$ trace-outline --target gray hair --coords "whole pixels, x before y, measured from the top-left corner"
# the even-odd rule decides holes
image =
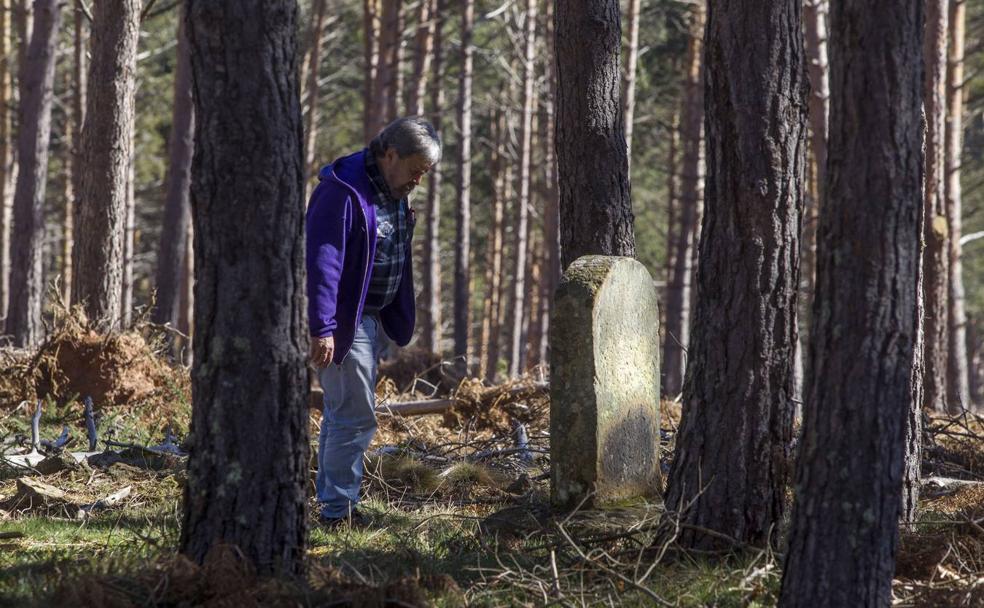
[[[370,143],[370,149],[373,154],[381,156],[390,148],[394,148],[400,158],[404,158],[415,155],[420,154],[431,164],[436,164],[440,159],[442,146],[440,138],[435,129],[430,123],[420,117],[412,116],[397,119],[386,126],[380,132]]]

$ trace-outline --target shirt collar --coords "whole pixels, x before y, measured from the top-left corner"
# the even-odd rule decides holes
[[[375,156],[370,149],[367,149],[365,156],[365,166],[367,175],[375,188],[382,195],[385,202],[390,203],[394,200],[391,194],[388,186],[382,174]]]

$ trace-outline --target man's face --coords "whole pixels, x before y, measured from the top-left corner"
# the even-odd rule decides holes
[[[432,166],[423,155],[413,155],[401,159],[394,148],[388,148],[384,156],[380,161],[380,169],[392,195],[398,199],[408,196],[419,183]]]

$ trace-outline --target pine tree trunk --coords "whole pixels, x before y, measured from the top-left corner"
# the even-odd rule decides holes
[[[674,267],[675,240],[677,217],[679,211],[678,176],[680,170],[679,166],[680,130],[680,111],[675,111],[673,115],[670,128],[667,164],[667,217],[666,240],[666,254],[664,270],[666,284],[668,291]],[[666,311],[663,307],[664,318]]]
[[[428,184],[426,236],[423,251],[422,293],[419,300],[421,325],[421,343],[427,350],[434,352],[441,352],[441,276],[442,270],[439,235],[440,219],[441,187],[443,176],[442,164],[438,163],[431,170]],[[444,104],[444,92],[442,80],[444,66],[443,29],[444,24],[443,5],[442,0],[435,0],[435,24],[433,71],[430,93],[433,119],[432,123],[438,133],[442,133]]]
[[[480,358],[480,377],[489,383],[493,383],[496,375],[500,348],[501,301],[500,296],[502,287],[503,261],[505,177],[503,151],[505,123],[503,115],[500,111],[496,116],[493,126],[494,145],[491,166],[493,174],[492,213],[490,230],[488,263],[486,277],[486,295],[481,346],[483,352]]]
[[[525,297],[527,290],[527,257],[529,229],[529,212],[532,175],[531,166],[532,144],[532,125],[534,85],[534,67],[536,11],[536,0],[527,0],[525,15],[525,48],[523,60],[523,95],[521,120],[520,147],[519,197],[517,203],[515,226],[515,261],[513,281],[513,321],[509,359],[509,376],[515,378],[525,371],[525,335],[523,324],[528,317],[524,312],[526,306]]]
[[[714,532],[742,544],[766,545],[784,518],[792,427],[800,214],[803,196],[807,126],[807,85],[803,68],[800,0],[765,0],[752,8],[741,3],[710,3],[705,41],[708,171],[704,225],[701,240],[695,314],[683,401],[683,412],[665,502],[690,527],[682,530],[677,541],[686,547],[711,549],[729,544]]]
[[[0,10],[0,333],[3,333],[8,308],[12,225],[12,208],[11,187],[14,167],[12,159],[10,107],[12,107],[12,64],[13,48],[11,42],[11,0],[3,0]]]
[[[295,575],[302,573],[307,530],[305,512],[308,475],[308,379],[306,361],[308,343],[303,285],[304,171],[296,41],[298,10],[295,0],[189,0],[187,22],[195,96],[196,150],[192,170],[192,192],[195,233],[195,319],[192,432],[180,551],[199,563],[218,544],[234,544],[261,574]],[[242,306],[243,301],[267,305]]]
[[[437,0],[419,0],[413,69],[413,79],[408,91],[406,105],[408,114],[419,116],[424,115],[424,101],[426,93],[427,76],[430,71],[435,28],[437,5]]]
[[[364,124],[363,135],[366,145],[376,134],[376,108],[375,85],[379,68],[379,42],[380,34],[379,11],[379,0],[363,0],[363,21],[364,57],[365,67],[363,101]]]
[[[546,86],[546,93],[539,102],[544,112],[540,121],[541,141],[543,148],[543,217],[544,263],[543,279],[540,284],[542,313],[540,352],[540,360],[544,362],[548,360],[550,310],[554,292],[559,282],[561,274],[561,264],[559,230],[559,212],[556,157],[555,150],[555,109],[556,89],[554,40],[553,3],[547,1],[545,19],[545,51],[544,67]]]
[[[394,94],[396,93],[400,36],[400,17],[402,0],[381,0],[379,52],[375,83],[371,100],[372,114],[369,137],[373,137],[387,124],[396,117]]]
[[[194,334],[194,230],[191,220],[187,224],[187,229],[185,238],[186,246],[183,260],[180,289],[179,312],[176,323],[179,330],[183,336],[180,343],[184,351],[183,356],[178,359],[190,367],[193,363],[192,341]]]
[[[320,72],[322,39],[324,34],[326,19],[326,0],[316,0],[313,9],[315,17],[312,23],[309,38],[309,51],[306,76],[307,82],[305,89],[307,109],[304,136],[305,166],[307,170],[308,181],[316,176],[318,171],[316,160],[317,129],[318,125],[320,89],[318,82]]]
[[[108,329],[118,329],[121,319],[124,252],[126,234],[128,185],[132,158],[136,58],[141,0],[103,0],[96,3],[92,29],[92,59],[88,78],[89,90],[86,115],[81,144],[83,161],[82,186],[76,206],[76,230],[86,237],[77,241],[73,254],[73,303],[81,303],[90,319],[104,323]]]
[[[960,183],[963,139],[963,106],[964,56],[966,9],[965,0],[952,0],[949,7],[949,54],[947,84],[947,109],[945,143],[945,201],[949,229],[948,252],[949,271],[948,278],[948,330],[947,401],[951,413],[960,413],[971,404],[970,395],[966,333],[965,291],[963,282],[961,237],[962,231],[962,192]]]
[[[823,189],[827,159],[827,150],[829,103],[829,73],[827,43],[827,17],[829,0],[807,0],[804,4],[805,44],[811,91],[809,107],[810,125],[810,155],[813,160],[810,184],[810,194],[804,211],[802,277],[801,302],[807,303],[812,301],[814,295],[817,227],[819,204],[823,197]]]
[[[673,236],[669,237],[674,247],[674,264],[667,288],[666,309],[666,332],[664,354],[664,373],[663,392],[672,399],[681,393],[686,364],[685,351],[689,343],[692,266],[695,247],[694,233],[702,197],[703,179],[701,158],[703,143],[704,97],[703,52],[702,48],[705,12],[702,2],[692,7],[690,31],[687,55],[687,75],[680,114],[680,138],[681,146],[680,173],[680,196]]]
[[[5,331],[12,336],[15,346],[32,346],[42,338],[43,263],[44,217],[45,188],[47,177],[55,63],[61,17],[61,3],[57,0],[40,0],[35,5],[36,11],[30,43],[23,58],[19,75],[20,91],[17,149],[19,168],[14,198],[11,275],[10,280],[11,295]]]
[[[635,249],[627,154],[623,130],[624,126],[619,96],[621,75],[619,60],[621,45],[620,9],[618,0],[592,0],[578,3],[560,3],[556,6],[555,33],[558,73],[556,144],[560,191],[561,249],[564,268],[582,255],[593,254],[635,256]]]
[[[130,156],[127,168],[124,230],[123,237],[123,262],[120,298],[120,324],[123,329],[130,329],[132,320],[135,237],[135,163],[133,131],[131,129]]]
[[[923,260],[925,320],[924,389],[924,407],[937,411],[944,411],[946,406],[946,389],[948,286],[948,230],[944,192],[945,72],[946,74],[948,19],[947,0],[926,0],[926,23],[924,47],[925,76],[924,99],[926,120],[925,223],[926,248]]]
[[[824,206],[819,231],[817,281],[804,426],[797,475],[797,492],[780,599],[782,607],[887,606],[891,603],[891,585],[907,464],[918,463],[918,450],[912,450],[907,438],[920,436],[909,422],[918,411],[920,335],[920,244],[923,224],[922,81],[922,2],[900,3],[881,0],[849,0],[830,4],[830,135]],[[864,133],[864,145],[858,145],[858,133]]]
[[[638,60],[640,8],[641,0],[629,0],[628,9],[628,40],[627,57],[624,80],[623,114],[628,166],[631,171],[633,129],[635,104],[635,96]]]
[[[172,127],[169,143],[169,165],[164,207],[164,215],[158,257],[157,280],[157,304],[152,317],[156,323],[177,325],[180,314],[180,296],[187,246],[188,225],[191,219],[190,195],[192,158],[194,149],[194,103],[192,97],[191,67],[185,19],[181,17],[178,28],[178,44],[172,108]]]
[[[470,199],[471,177],[472,81],[473,58],[472,31],[474,20],[474,0],[465,0],[462,6],[461,37],[461,70],[458,109],[458,118],[460,134],[458,166],[455,253],[454,294],[454,355],[462,369],[468,369],[467,364],[470,321]]]

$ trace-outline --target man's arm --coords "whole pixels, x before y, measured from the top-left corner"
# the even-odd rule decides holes
[[[347,236],[351,226],[351,202],[349,198],[341,194],[339,188],[322,183],[315,189],[308,209],[306,221],[306,257],[308,306],[310,334],[313,339],[331,337],[337,326],[335,316],[339,282],[343,268]]]

